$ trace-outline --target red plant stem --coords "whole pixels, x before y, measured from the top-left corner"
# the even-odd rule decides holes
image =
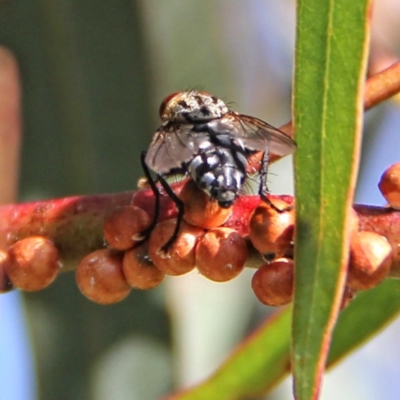
[[[4,206],[0,206],[0,249],[6,250],[19,239],[35,235],[40,235],[48,238],[54,242],[60,253],[64,271],[74,269],[81,258],[90,252],[105,246],[102,231],[103,220],[106,214],[119,205],[130,204],[133,192],[119,194],[75,197]]]
[[[65,271],[75,269],[81,258],[90,252],[105,246],[102,230],[103,221],[106,214],[118,206],[132,204],[142,208],[152,215],[154,204],[153,196],[150,190],[139,190],[141,191],[107,195],[83,196],[5,206],[0,207],[0,248],[6,250],[19,239],[34,235],[40,235],[48,238],[54,242],[60,252]],[[354,205],[360,219],[360,230],[366,230],[373,231],[386,237],[392,245],[394,252],[393,275],[400,276],[400,211],[387,208],[362,205]],[[242,196],[236,202],[231,216],[224,225],[234,228],[241,234],[246,236],[248,232],[248,223],[253,210],[260,202],[259,196]],[[161,202],[160,220],[176,217],[176,209],[173,203],[168,197],[164,196]],[[261,259],[257,253],[253,253],[250,263],[254,266],[260,265]],[[278,198],[292,204],[293,197],[286,195],[282,196],[270,196],[271,199]],[[175,189],[179,191],[182,183],[175,185]]]
[[[397,94],[400,90],[400,62],[398,62],[380,72],[370,77],[367,81],[365,89],[365,100],[364,105],[366,110],[367,110],[381,102]]]
[[[383,101],[388,99],[400,92],[400,62],[398,62],[384,70],[368,78],[365,85],[364,106],[365,110],[369,109]],[[279,129],[290,137],[294,137],[294,130],[292,121],[289,122],[280,127]],[[282,157],[271,154],[270,157],[270,161],[275,162],[277,161]],[[261,161],[261,156],[258,157]]]
[[[1,178],[0,183],[0,204],[6,204],[15,201],[18,187],[19,162],[21,135],[21,93],[19,73],[16,59],[11,52],[2,46],[0,46],[0,174]]]

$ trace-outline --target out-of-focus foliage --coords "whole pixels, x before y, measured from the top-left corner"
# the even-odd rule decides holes
[[[121,1],[106,2],[88,1],[34,1],[19,0],[0,2],[0,44],[10,49],[17,57],[22,81],[23,139],[20,199],[45,198],[90,193],[101,193],[132,190],[141,174],[138,153],[148,145],[149,138],[156,125],[156,115],[151,109],[151,73],[143,23],[143,16],[137,2]],[[137,397],[144,399],[162,394],[171,387],[168,345],[169,331],[164,305],[159,299],[162,290],[147,293],[136,292],[125,302],[109,308],[92,304],[79,293],[72,274],[63,274],[48,290],[25,296],[26,312],[36,359],[39,399],[88,399],[95,382],[106,382],[98,377],[107,359],[112,359],[115,370],[121,372],[108,381],[114,386],[127,374],[138,377],[120,392],[138,393],[139,381],[149,388],[148,393]],[[119,361],[111,356],[121,340],[125,340],[125,352],[120,353]],[[145,352],[151,342],[164,351]],[[145,379],[154,371],[158,386]],[[128,369],[124,363],[125,356],[135,360]],[[150,357],[159,369],[144,361]],[[137,345],[143,337],[147,338],[142,347]]]

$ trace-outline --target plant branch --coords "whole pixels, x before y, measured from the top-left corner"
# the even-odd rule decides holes
[[[132,204],[143,209],[152,216],[154,204],[153,193],[148,189],[143,189],[139,191],[105,195],[82,196],[4,206],[0,206],[0,249],[7,250],[14,243],[20,239],[31,236],[40,235],[52,240],[60,252],[61,260],[64,266],[63,271],[74,270],[81,259],[90,252],[105,246],[102,229],[105,215],[119,206]],[[360,230],[366,230],[373,231],[386,237],[395,250],[392,276],[400,276],[400,211],[388,208],[363,205],[354,205],[360,219]],[[241,196],[234,205],[232,214],[224,226],[230,226],[245,237],[248,233],[248,225],[252,212],[260,202],[259,196]],[[161,201],[160,221],[176,217],[177,212],[173,202],[166,196],[162,196]],[[248,267],[257,267],[262,264],[261,256],[255,251],[251,251]],[[277,199],[283,200],[289,204],[293,202],[293,196],[283,195],[279,196],[270,196],[272,200]],[[174,190],[178,192],[182,186],[181,182],[174,185]]]
[[[368,78],[365,85],[364,108],[367,110],[400,92],[400,62],[397,62],[384,70]],[[290,137],[294,137],[294,131],[292,121],[289,122],[280,127],[279,129]],[[271,162],[278,161],[281,157],[270,155]]]
[[[400,62],[398,62],[380,72],[370,77],[367,81],[365,89],[365,100],[364,105],[366,110],[367,110],[400,92]]]
[[[129,204],[132,198],[132,192],[117,194],[107,195],[81,196],[10,205],[0,207],[0,249],[6,250],[18,240],[27,237],[37,235],[43,236],[53,241],[60,253],[64,272],[75,268],[80,259],[90,252],[105,246],[102,231],[103,221],[106,214],[119,205]]]

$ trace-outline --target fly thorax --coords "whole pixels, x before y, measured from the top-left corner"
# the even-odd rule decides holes
[[[231,206],[236,198],[239,194],[242,185],[245,178],[245,170],[247,161],[244,154],[221,147],[212,147],[200,153],[192,160],[188,166],[188,171],[192,178],[200,188],[204,190],[211,198],[217,200],[220,206],[226,208]]]

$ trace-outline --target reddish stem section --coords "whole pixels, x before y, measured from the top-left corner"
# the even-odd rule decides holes
[[[150,190],[144,189],[136,192],[129,192],[107,195],[82,196],[5,206],[0,207],[0,249],[6,250],[19,239],[35,235],[40,235],[52,240],[58,249],[64,266],[64,271],[75,269],[81,259],[90,252],[105,246],[103,235],[103,222],[106,214],[119,206],[133,204],[145,210],[152,216],[154,211],[154,197]],[[387,238],[394,248],[394,263],[391,275],[400,276],[400,211],[387,208],[362,205],[354,205],[360,219],[360,230],[366,230],[373,231]],[[231,216],[223,226],[230,227],[245,237],[248,233],[248,226],[251,214],[260,202],[259,196],[241,196],[236,202]],[[160,221],[176,217],[177,212],[173,202],[166,196],[161,196],[161,204]],[[293,203],[293,196],[270,196],[271,202],[275,199],[281,199],[289,204]],[[174,185],[174,190],[179,191],[182,186],[181,182]]]
[[[133,192],[127,192],[119,194],[74,197],[4,206],[0,206],[0,249],[6,250],[13,244],[20,239],[35,235],[43,236],[50,239],[60,251],[61,259],[64,265],[64,270],[75,269],[81,258],[93,250],[104,247],[102,228],[105,215],[117,206],[131,203]]]
[[[368,110],[381,102],[390,98],[400,92],[400,62],[396,62],[396,63],[382,71],[368,78],[365,85],[364,108]],[[292,121],[290,121],[279,128],[283,132],[292,138],[295,136]],[[263,153],[257,153],[254,157],[254,164],[251,166],[255,169],[258,170],[257,166],[261,159]],[[270,162],[277,162],[282,157],[272,154],[270,156]]]
[[[398,62],[380,72],[368,78],[365,89],[365,100],[364,105],[366,110],[383,101],[397,94],[400,90],[400,62]]]

